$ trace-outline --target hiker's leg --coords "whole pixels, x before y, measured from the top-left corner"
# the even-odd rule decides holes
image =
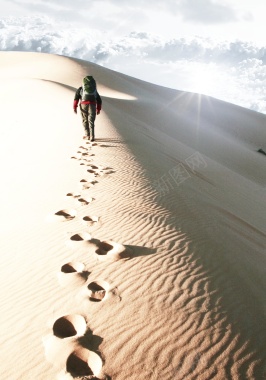
[[[88,119],[88,105],[86,104],[81,104],[80,107],[81,114],[82,118],[82,122],[86,136],[90,136],[89,124]]]
[[[96,112],[96,105],[94,104],[89,104],[88,115],[88,120],[90,135],[93,140],[95,137],[94,129],[95,127],[94,122],[95,124]]]

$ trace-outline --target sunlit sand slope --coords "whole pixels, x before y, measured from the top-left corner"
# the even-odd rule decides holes
[[[41,380],[84,378],[122,380],[263,379],[266,373],[265,319],[266,307],[265,204],[266,158],[256,150],[266,148],[266,116],[205,96],[176,91],[147,83],[81,60],[45,54],[5,52],[0,54],[1,108],[0,118],[1,136],[1,309],[2,343],[1,378],[16,380],[37,378]],[[86,74],[94,74],[104,106],[96,121],[96,142],[84,141],[80,115],[73,114],[72,104],[74,92]]]

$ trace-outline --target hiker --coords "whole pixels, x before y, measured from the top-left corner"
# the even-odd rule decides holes
[[[89,75],[83,78],[82,86],[78,88],[75,94],[73,107],[76,114],[77,112],[78,103],[80,108],[81,113],[83,126],[85,131],[85,138],[87,137],[90,141],[94,141],[95,138],[94,125],[96,114],[99,115],[101,110],[102,102],[101,98],[97,91],[95,79]]]

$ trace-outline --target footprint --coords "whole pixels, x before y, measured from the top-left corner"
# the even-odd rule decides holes
[[[108,283],[104,281],[96,281],[89,283],[87,286],[89,298],[90,301],[95,302],[100,302],[107,298],[108,291],[110,287]]]
[[[66,371],[70,373],[73,378],[78,377],[91,376],[96,376],[96,377],[101,375],[102,365],[103,365],[102,360],[99,355],[94,352],[87,349],[81,346],[77,346],[75,350],[71,353],[67,359],[66,366]]]
[[[66,196],[67,197],[79,198],[81,195],[77,193],[73,193],[69,192],[71,193],[67,193]]]
[[[99,221],[99,217],[95,216],[89,217],[91,216],[85,216],[82,218],[83,224],[91,226],[91,225],[95,224]]]
[[[101,167],[100,170],[105,174],[111,174],[116,172],[110,167]]]
[[[72,209],[69,210],[67,209],[63,210],[61,210],[55,213],[55,215],[60,216],[61,216],[65,219],[67,220],[71,220],[76,217],[77,213],[76,210]]]
[[[111,241],[101,241],[99,244],[98,249],[96,251],[97,254],[100,255],[105,255],[114,248]]]
[[[93,161],[91,160],[87,159],[89,160],[82,160],[84,161],[79,164],[82,166],[90,166],[89,162]]]
[[[77,215],[77,211],[74,209],[62,209],[64,210],[60,210],[53,214],[47,216],[46,220],[49,222],[54,222],[58,221],[63,222],[73,220]]]
[[[132,252],[131,248],[125,246],[119,243],[117,243],[111,240],[106,240],[108,241],[102,241],[99,243],[97,248],[95,252],[99,260],[103,261],[106,260],[115,261],[124,258],[128,258],[130,257]]]
[[[86,190],[90,189],[93,185],[89,184],[83,184],[82,186],[82,190]]]
[[[86,144],[90,145],[89,146],[90,149],[93,145],[94,146],[99,145],[95,142],[86,141]]]
[[[95,177],[105,175],[103,174],[107,174],[103,171],[98,169],[91,169],[93,168],[87,170],[88,173],[89,171],[89,173],[94,175]]]
[[[80,161],[82,159],[81,156],[81,151],[80,154],[76,155],[77,156],[72,156],[71,159],[76,159],[74,160]],[[79,153],[78,151],[77,153]]]
[[[88,182],[82,185],[82,190],[87,190],[89,189],[97,183],[99,182],[97,181],[91,181],[89,182]]]
[[[86,183],[88,181],[85,179],[81,179],[80,182],[82,183]]]
[[[86,282],[88,278],[91,273],[89,271],[85,270],[85,266],[83,263],[79,262],[70,262],[65,264],[61,267],[61,271],[57,273],[57,277],[60,285],[62,287],[67,287],[71,286],[72,288],[81,286]]]
[[[81,197],[83,198],[79,198],[78,201],[79,203],[83,205],[87,205],[91,203],[94,199],[90,197]]]
[[[82,241],[87,241],[91,240],[91,235],[88,233],[84,232],[82,233],[78,233],[71,236],[70,239],[72,241],[77,241],[75,242]]]
[[[54,322],[53,327],[53,334],[57,337],[63,339],[71,337],[76,337],[84,335],[87,329],[86,319],[82,316],[77,314],[72,314],[74,315],[66,315],[61,317]]]
[[[112,170],[102,169],[104,170],[100,170],[100,175],[108,175],[116,172]]]
[[[101,176],[107,174],[111,174],[115,172],[109,167],[100,166],[98,167],[94,165],[90,165],[90,169],[87,170],[87,172],[92,173],[96,176]]]
[[[82,273],[84,271],[85,267],[85,265],[83,263],[79,262],[70,262],[66,264],[64,264],[61,268],[61,272],[66,274],[73,273]]]
[[[70,233],[66,234],[69,236],[70,234],[69,240],[67,240],[66,244],[71,248],[76,248],[80,247],[87,246],[90,244],[91,244],[91,240],[92,238],[90,234],[86,232],[80,232],[82,233],[77,233],[72,235],[71,233],[69,234]]]
[[[86,185],[82,185],[82,190],[88,190],[92,187],[90,185],[84,184]]]

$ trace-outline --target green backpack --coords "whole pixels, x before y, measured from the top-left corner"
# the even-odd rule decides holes
[[[87,76],[83,78],[82,90],[83,88],[82,96],[82,100],[85,101],[95,101],[97,96],[96,82],[94,78],[91,76]]]

